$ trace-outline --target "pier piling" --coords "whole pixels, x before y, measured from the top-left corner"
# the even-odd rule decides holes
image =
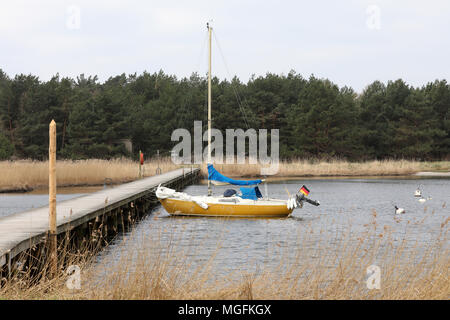
[[[49,197],[49,206],[14,214],[0,218],[0,278],[7,278],[14,273],[17,263],[25,259],[31,268],[39,269],[46,265],[51,267],[49,271],[58,270],[58,265],[49,265],[53,258],[50,253],[58,246],[76,251],[86,247],[97,247],[105,243],[121,232],[126,232],[129,228],[147,215],[152,207],[158,203],[155,194],[156,189],[159,184],[179,190],[196,181],[199,176],[200,169],[196,168],[191,171],[179,169],[158,175],[141,179],[112,188],[108,188],[85,196],[56,203],[54,209],[51,208],[52,202]],[[51,246],[52,250],[47,250],[53,236],[57,239]],[[69,237],[70,245],[62,245],[63,241],[68,241]],[[53,218],[48,218],[54,213],[54,226],[51,222]],[[61,264],[61,256],[56,261]],[[64,263],[59,265],[64,268]]]

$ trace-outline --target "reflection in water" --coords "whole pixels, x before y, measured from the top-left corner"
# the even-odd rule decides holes
[[[333,268],[336,264],[339,250],[357,244],[361,239],[369,237],[371,241],[365,242],[368,252],[375,246],[377,254],[369,262],[377,265],[384,261],[383,255],[393,255],[401,248],[427,250],[441,234],[441,225],[450,215],[450,179],[312,179],[308,180],[297,180],[277,181],[268,185],[269,197],[287,198],[287,191],[293,195],[303,183],[311,190],[310,198],[321,201],[320,207],[304,204],[303,208],[295,210],[291,217],[279,219],[250,219],[170,217],[161,206],[157,207],[130,232],[118,236],[112,244],[98,256],[96,265],[100,273],[102,268],[116,264],[128,265],[128,273],[139,267],[142,257],[147,257],[153,261],[164,261],[169,265],[181,268],[188,273],[208,269],[218,276],[239,277],[243,271],[254,272],[268,268],[281,269],[290,264],[300,266],[315,261],[323,267]],[[48,194],[4,194],[0,195],[0,217],[48,204]],[[67,200],[97,190],[77,189],[75,194],[58,194],[57,201]],[[189,194],[197,195],[206,194],[206,186],[200,184],[185,188]],[[413,195],[419,184],[424,198],[432,198],[421,204]],[[406,214],[396,215],[394,209],[395,205],[406,209]],[[231,186],[220,186],[213,190],[219,195]],[[379,244],[380,239],[386,241]]]
[[[2,217],[40,207],[47,206],[49,199],[48,194],[0,194],[0,218]],[[86,194],[81,193],[79,194],[57,194],[56,200],[57,202],[67,200],[85,195]]]
[[[49,201],[48,194],[48,189],[36,189],[28,193],[10,193],[0,194],[0,218],[2,217],[40,207],[47,206]],[[104,187],[94,186],[89,187],[65,187],[57,188],[58,193],[56,198],[57,202],[68,200],[101,190]]]
[[[401,247],[427,249],[427,244],[432,243],[439,235],[441,224],[449,215],[449,210],[446,204],[449,200],[450,190],[450,180],[440,179],[402,180],[380,179],[324,179],[278,182],[268,185],[269,196],[276,198],[287,198],[286,188],[293,195],[303,183],[311,190],[310,197],[321,201],[321,206],[316,207],[305,204],[303,209],[297,209],[291,217],[282,219],[244,219],[189,217],[170,217],[160,205],[130,232],[119,236],[98,258],[98,266],[110,265],[115,262],[139,267],[134,263],[139,257],[146,256],[158,259],[165,257],[169,264],[188,266],[187,270],[194,272],[199,268],[211,268],[217,276],[233,273],[239,274],[243,271],[254,272],[268,267],[275,268],[294,262],[301,265],[303,259],[318,259],[323,266],[333,267],[336,263],[337,250],[343,249],[347,245],[354,245],[364,237],[370,236],[369,246],[380,246],[377,250],[379,255],[373,257],[373,264],[380,263],[383,255],[392,255]],[[413,194],[419,183],[425,197],[431,196],[432,200],[420,204]],[[190,194],[198,195],[206,193],[206,185],[193,185],[184,190]],[[406,208],[406,214],[400,216],[395,215],[394,204]],[[231,186],[215,187],[215,193],[221,193]],[[389,238],[381,244],[376,241]]]

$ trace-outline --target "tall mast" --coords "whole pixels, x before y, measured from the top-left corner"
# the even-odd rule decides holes
[[[207,25],[209,36],[209,58],[208,63],[209,67],[208,72],[208,157],[207,162],[208,164],[212,164],[211,157],[211,42],[212,26],[211,28],[208,22]],[[208,180],[208,196],[212,195],[211,183],[209,179]]]

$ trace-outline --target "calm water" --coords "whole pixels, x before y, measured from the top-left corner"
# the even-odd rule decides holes
[[[98,256],[98,266],[112,265],[110,263],[122,263],[124,259],[131,259],[133,266],[138,257],[151,256],[155,259],[162,255],[171,259],[171,263],[175,265],[189,264],[192,270],[213,258],[211,265],[217,275],[230,274],[230,271],[254,271],[263,266],[276,266],[282,261],[291,261],[299,250],[309,249],[310,258],[317,258],[335,252],[345,234],[354,242],[362,232],[369,229],[376,213],[376,235],[388,229],[391,235],[394,246],[407,239],[407,246],[419,245],[425,249],[438,235],[442,224],[450,215],[450,179],[312,179],[280,181],[266,185],[270,196],[276,198],[287,198],[287,190],[293,195],[304,183],[310,190],[310,198],[321,201],[321,205],[317,207],[305,203],[303,208],[295,210],[291,217],[283,219],[244,219],[176,217],[170,217],[160,205],[130,232],[118,236],[111,245]],[[38,207],[48,204],[48,194],[1,194],[0,199],[0,217]],[[97,189],[75,189],[72,194],[58,194],[57,202],[84,195]],[[207,185],[193,185],[183,191],[193,195],[206,194]],[[413,195],[419,185],[423,196],[433,198],[420,204]],[[394,214],[394,205],[405,208],[406,214],[400,216]],[[214,187],[215,194],[219,194],[231,186]],[[263,184],[260,188],[264,196],[266,191]]]
[[[48,205],[49,198],[48,197],[48,189],[38,189],[28,193],[0,193],[0,218],[9,215]],[[90,187],[66,187],[57,189],[58,194],[56,198],[57,202],[67,200],[85,195],[102,189],[102,187],[94,186]]]
[[[0,218],[6,216],[13,214],[48,205],[49,197],[48,199],[48,194],[0,194]],[[73,194],[57,194],[56,201],[62,201],[67,200],[81,196],[86,195],[86,193],[77,193]]]
[[[131,232],[120,236],[98,258],[98,265],[106,265],[122,259],[136,259],[143,256],[156,256],[164,255],[173,259],[172,264],[189,264],[191,269],[208,261],[213,256],[212,266],[217,274],[228,274],[232,271],[253,271],[263,266],[276,266],[283,260],[294,259],[299,249],[309,249],[313,259],[334,252],[345,234],[350,231],[350,238],[355,241],[360,233],[368,229],[376,214],[376,228],[375,236],[389,229],[394,247],[406,239],[409,246],[418,245],[425,248],[438,236],[442,224],[450,215],[450,179],[316,179],[296,181],[278,181],[267,186],[270,197],[287,198],[286,188],[293,195],[304,183],[310,190],[310,198],[321,201],[321,206],[317,207],[305,203],[303,208],[295,210],[291,217],[284,219],[241,219],[182,217],[170,217],[160,205]],[[189,194],[197,195],[206,194],[206,185],[194,185],[183,190]],[[413,195],[419,185],[423,196],[433,198],[420,204]],[[394,214],[394,205],[405,208],[406,214],[399,216]],[[228,186],[214,188],[216,194],[222,193]],[[260,190],[265,194],[265,188],[261,185]]]

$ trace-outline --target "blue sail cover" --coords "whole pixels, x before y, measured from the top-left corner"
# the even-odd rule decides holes
[[[234,185],[254,185],[258,184],[262,182],[262,180],[235,180],[228,177],[224,176],[214,168],[212,164],[208,164],[208,180],[213,180],[215,181],[228,183]]]
[[[258,187],[258,186],[254,187],[241,187],[240,190],[242,194],[240,197],[244,199],[258,200],[256,199],[261,198],[262,198],[262,195]]]

